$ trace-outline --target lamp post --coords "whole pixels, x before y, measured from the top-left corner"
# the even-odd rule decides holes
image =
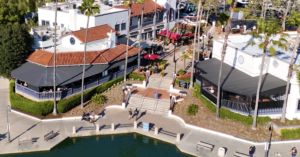
[[[177,42],[174,43],[174,48],[173,61],[175,64],[175,69],[174,73],[176,74],[176,63],[175,54],[176,50]]]
[[[177,21],[177,35],[179,32],[179,23],[180,9],[180,0],[179,1],[177,9],[178,14]]]
[[[8,112],[11,112],[11,106],[9,105],[7,105],[6,114],[7,112],[7,134],[9,144],[10,142],[10,127],[8,115]]]

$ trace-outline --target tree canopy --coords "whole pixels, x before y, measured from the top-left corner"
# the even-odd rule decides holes
[[[28,9],[28,5],[29,5],[26,0],[0,0],[0,25],[3,24],[17,24],[23,16],[24,15],[27,13]]]
[[[1,63],[0,70],[0,77],[2,77],[7,78],[11,76],[11,71],[20,66],[28,56],[29,55],[29,51],[33,42],[33,38],[31,36],[28,31],[28,27],[26,25],[14,24],[9,24],[7,25],[0,25],[0,65]]]

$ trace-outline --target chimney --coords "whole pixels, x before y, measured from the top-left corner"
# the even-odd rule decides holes
[[[108,48],[112,48],[116,46],[115,45],[116,33],[115,32],[111,32],[113,31],[111,30],[112,31],[107,33],[108,37],[107,41],[108,45]]]

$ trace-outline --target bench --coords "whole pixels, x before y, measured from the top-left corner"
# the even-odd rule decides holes
[[[210,144],[200,141],[196,144],[196,147],[197,151],[199,147],[200,148],[206,149],[212,151],[212,150],[214,146]]]
[[[90,117],[89,113],[83,113],[81,120],[81,121],[84,120],[90,122]]]
[[[19,138],[18,141],[19,145],[26,143],[30,143],[33,144],[33,139],[31,138],[25,138],[20,140]]]
[[[249,155],[238,152],[235,152],[234,157],[249,157]]]
[[[44,141],[47,141],[53,138],[54,137],[54,133],[53,130],[48,133],[44,135]]]

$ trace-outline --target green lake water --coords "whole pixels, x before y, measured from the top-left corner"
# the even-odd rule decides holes
[[[97,156],[101,157],[190,157],[190,155],[185,154],[179,151],[176,146],[162,141],[151,138],[138,134],[122,134],[118,135],[112,135],[98,136],[79,138],[69,138],[59,144],[50,151],[42,152],[31,153],[19,154],[5,155],[3,156],[16,157],[93,157]]]

